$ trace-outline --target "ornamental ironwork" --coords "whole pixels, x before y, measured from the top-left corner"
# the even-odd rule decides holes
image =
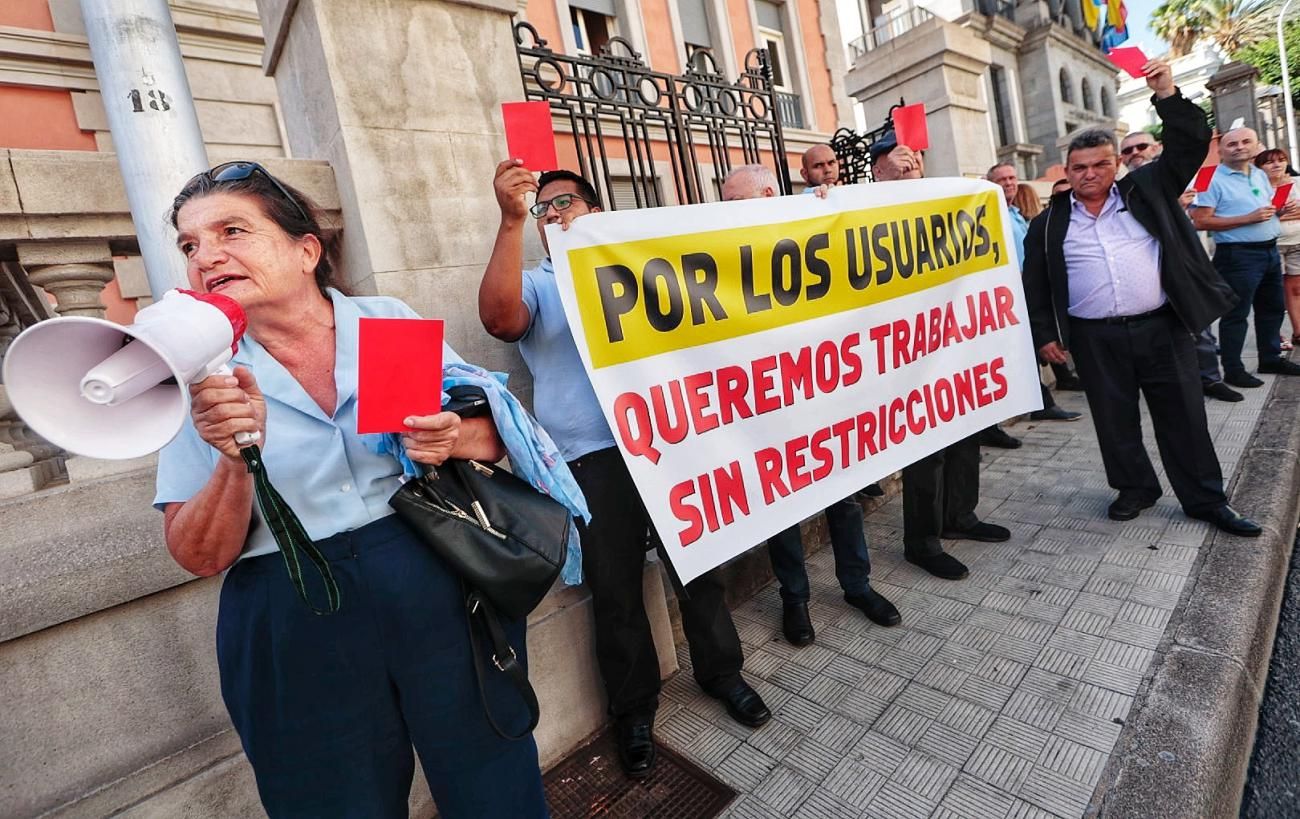
[[[899,103],[890,108],[882,125],[875,130],[863,132],[857,132],[847,128],[839,128],[828,143],[837,156],[839,167],[839,179],[842,184],[855,184],[873,181],[869,151],[869,147],[893,128],[892,116],[895,109],[904,106],[904,100],[900,97]]]
[[[720,198],[721,181],[733,165],[762,164],[772,167],[784,195],[791,192],[781,120],[767,49],[755,49],[746,54],[742,74],[731,83],[722,74],[708,49],[694,49],[682,76],[651,70],[626,39],[612,36],[596,56],[555,53],[529,22],[514,24],[516,48],[526,99],[550,103],[563,164],[564,143],[571,139],[578,172],[595,185],[606,208],[643,207],[704,202]],[[675,198],[665,196],[664,183],[670,185]]]

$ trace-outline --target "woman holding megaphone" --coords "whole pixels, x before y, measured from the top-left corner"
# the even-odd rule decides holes
[[[165,512],[165,542],[184,569],[203,577],[226,571],[216,632],[222,695],[256,777],[260,797],[270,816],[406,816],[416,749],[442,817],[546,817],[535,742],[504,740],[489,727],[474,680],[472,651],[458,581],[395,515],[388,502],[401,483],[404,467],[394,452],[371,446],[356,433],[357,339],[361,317],[417,317],[413,310],[394,298],[352,298],[329,286],[332,270],[325,237],[312,204],[256,163],[235,161],[192,178],[176,197],[171,214],[193,289],[237,300],[247,315],[248,330],[233,360],[234,375],[214,375],[191,387],[191,421],[160,456],[155,505]],[[402,443],[411,461],[436,465],[451,457],[496,462],[505,452],[491,417],[465,418],[442,412],[409,419]],[[264,470],[327,565],[333,614],[321,617],[297,595],[317,578],[287,568],[265,514],[255,504],[254,466]],[[245,461],[234,436],[260,432],[262,464]],[[520,703],[503,697],[495,713],[527,720]],[[523,623],[513,624],[512,643],[522,645]],[[321,598],[319,584],[303,594]],[[444,361],[460,360],[446,347]]]

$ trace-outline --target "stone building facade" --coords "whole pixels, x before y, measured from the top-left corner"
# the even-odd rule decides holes
[[[950,175],[982,175],[996,160],[1014,163],[1023,178],[1035,178],[1059,160],[1071,134],[1088,127],[1113,127],[1117,124],[1116,71],[1099,48],[1095,35],[1084,27],[1078,0],[925,0],[860,0],[857,17],[844,21],[852,62],[845,89],[861,106],[860,121],[874,128],[900,99],[925,103],[932,147],[927,158],[927,172]]]

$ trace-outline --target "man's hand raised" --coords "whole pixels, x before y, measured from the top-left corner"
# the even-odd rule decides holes
[[[522,159],[509,159],[497,164],[494,181],[494,192],[501,211],[503,221],[510,221],[523,224],[528,214],[527,194],[536,192],[538,188],[537,183],[531,172],[523,166]]]
[[[1157,99],[1164,99],[1173,95],[1177,89],[1174,83],[1172,70],[1167,62],[1161,59],[1154,59],[1147,62],[1142,68],[1148,86],[1154,93]]]

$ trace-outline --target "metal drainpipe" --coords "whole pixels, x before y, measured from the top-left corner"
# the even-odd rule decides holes
[[[81,0],[81,8],[93,62],[150,287],[155,300],[169,289],[187,286],[185,261],[175,248],[175,235],[166,216],[175,195],[190,177],[208,168],[207,156],[167,0]]]

